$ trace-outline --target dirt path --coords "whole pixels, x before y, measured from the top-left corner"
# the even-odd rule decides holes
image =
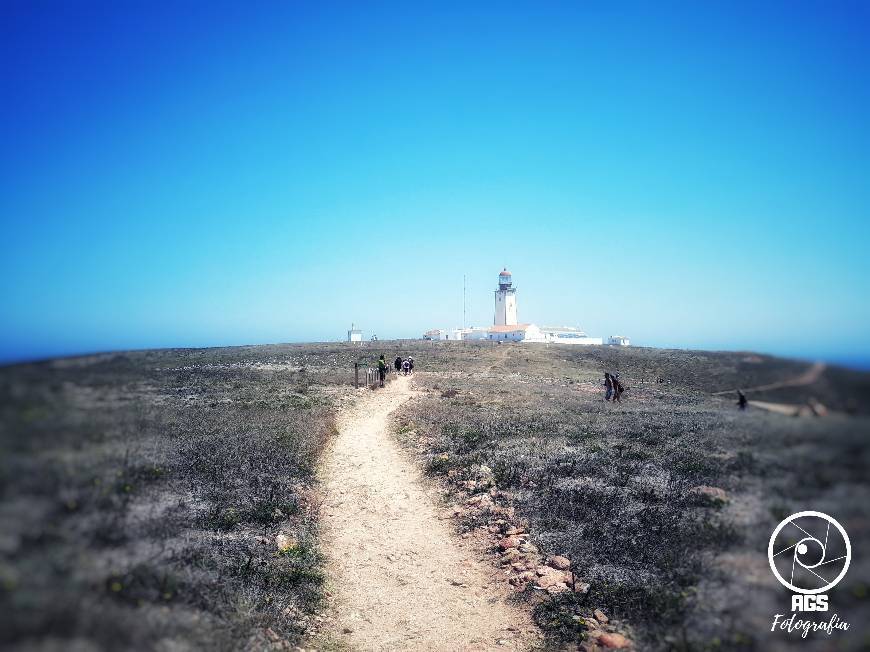
[[[498,571],[472,549],[472,544],[454,535],[448,522],[439,519],[435,496],[427,489],[415,464],[403,455],[387,430],[389,414],[414,394],[408,378],[400,377],[381,391],[369,392],[339,417],[339,432],[322,469],[325,493],[322,519],[331,597],[332,640],[355,650],[526,650],[536,639],[536,630],[526,609],[506,604],[507,587],[496,578]]]
[[[509,349],[507,346],[503,346],[501,351],[501,355],[491,364],[485,370],[484,374],[488,374],[492,372],[497,365],[502,364],[506,361],[509,354]]]
[[[826,368],[826,364],[822,362],[815,362],[805,371],[799,375],[787,380],[760,386],[745,388],[741,390],[745,393],[748,392],[758,392],[790,387],[806,386],[814,383],[819,379]],[[733,394],[736,390],[732,389],[715,392],[711,395]]]

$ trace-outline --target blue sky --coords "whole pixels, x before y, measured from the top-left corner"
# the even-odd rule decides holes
[[[0,24],[0,216],[3,235],[0,262],[0,360],[97,350],[340,339],[352,321],[381,337],[415,337],[428,328],[462,323],[462,275],[467,275],[469,323],[489,325],[497,273],[505,264],[514,272],[521,320],[544,324],[578,324],[592,335],[627,334],[638,344],[760,351],[844,360],[870,360],[870,265],[867,254],[870,208],[870,4],[861,2],[711,3],[114,3],[4,2]]]

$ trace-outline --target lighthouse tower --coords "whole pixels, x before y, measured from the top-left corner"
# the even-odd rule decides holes
[[[498,288],[495,292],[495,302],[494,325],[498,326],[503,325],[517,325],[517,319],[516,290],[512,285],[512,277],[510,272],[506,268],[499,274],[498,281]]]

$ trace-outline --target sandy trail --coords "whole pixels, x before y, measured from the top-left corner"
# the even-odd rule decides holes
[[[389,415],[413,394],[408,377],[400,377],[385,389],[368,393],[339,416],[339,434],[327,454],[322,473],[325,496],[322,519],[331,597],[331,619],[337,641],[354,650],[527,650],[537,639],[537,632],[526,609],[505,603],[507,588],[496,578],[498,571],[467,543],[452,532],[449,522],[439,519],[435,495],[427,488],[416,465],[403,455],[387,430]]]
[[[760,386],[751,387],[742,389],[743,393],[766,391],[783,388],[805,386],[813,384],[819,380],[827,367],[825,363],[821,362],[815,362],[805,371],[799,375],[787,380]],[[711,395],[716,395],[731,394],[735,393],[736,389],[715,392]]]
[[[505,363],[509,354],[509,350],[510,350],[507,346],[503,346],[501,350],[501,355],[486,368],[483,374],[488,374],[493,372],[494,368],[498,365]]]

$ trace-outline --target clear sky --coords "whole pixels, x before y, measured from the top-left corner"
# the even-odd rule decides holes
[[[416,337],[430,327],[462,324],[462,274],[467,275],[469,324],[490,325],[497,273],[505,264],[514,274],[521,322],[581,325],[591,335],[625,334],[644,345],[755,350],[808,357],[870,360],[870,70],[870,2],[402,3],[41,2],[13,0],[0,7],[0,220],[0,360],[99,350],[342,339],[351,322],[380,337]]]

